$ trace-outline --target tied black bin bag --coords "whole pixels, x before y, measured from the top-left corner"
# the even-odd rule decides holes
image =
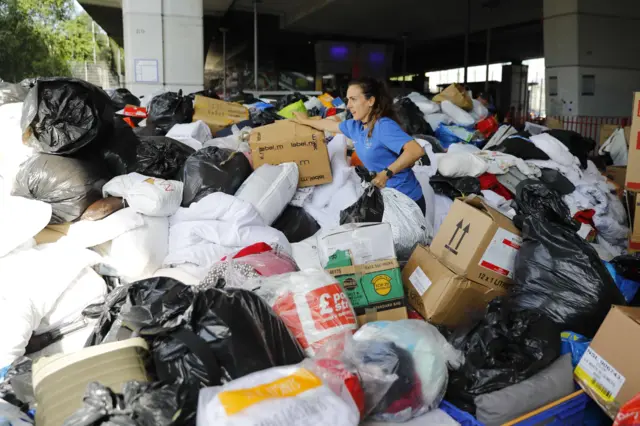
[[[192,424],[195,419],[195,407],[186,407],[184,388],[178,384],[168,384],[159,382],[147,383],[133,381],[123,384],[122,394],[118,394],[109,388],[96,382],[88,383],[83,400],[83,406],[64,422],[63,426],[102,426],[106,425],[121,426],[166,426]]]
[[[183,200],[182,206],[186,207],[212,193],[223,192],[230,195],[234,195],[243,183],[252,173],[252,168],[247,158],[241,152],[215,147],[207,147],[196,152],[187,158],[180,174],[180,180],[184,183]]]
[[[141,136],[140,143],[137,148],[137,156],[133,171],[147,176],[171,180],[178,179],[181,170],[189,156],[195,152],[194,149],[184,144],[173,139],[162,136]]]
[[[407,98],[403,98],[394,103],[394,108],[400,125],[405,132],[411,135],[419,134],[424,135],[434,136],[433,130],[424,117],[424,115],[417,106],[417,105]]]
[[[625,305],[625,300],[594,248],[575,232],[578,228],[569,215],[569,210],[556,192],[548,189],[544,184],[538,183],[518,187],[517,202],[519,211],[527,216],[514,220],[522,229],[523,243],[516,256],[514,268],[514,284],[509,297],[509,304],[515,309],[536,311],[553,321],[564,330],[570,330],[588,337],[592,338],[604,320],[612,305]]]
[[[271,226],[276,229],[282,232],[290,243],[297,243],[315,235],[320,229],[319,225],[313,217],[306,212],[303,208],[290,205],[287,206],[283,212]]]
[[[127,105],[140,106],[140,99],[131,93],[128,89],[124,88],[119,88],[108,92],[113,103],[115,107],[118,111],[124,109]]]
[[[176,124],[191,123],[193,117],[194,111],[192,98],[183,96],[181,89],[178,93],[172,92],[167,92],[154,97],[150,102],[147,108],[148,113],[147,122],[147,127],[155,128],[161,131],[165,134]]]
[[[35,85],[29,92],[24,102],[21,124],[25,143],[39,151],[45,153],[61,155],[69,155],[90,144],[100,144],[109,136],[112,129],[115,110],[111,100],[103,90],[91,84],[81,80],[66,78],[43,78],[36,81]]]
[[[475,414],[474,397],[496,391],[525,380],[548,366],[559,356],[561,343],[560,337],[561,329],[542,313],[531,311],[512,311],[501,297],[489,303],[484,318],[470,327],[458,329],[449,339],[453,346],[462,351],[465,356],[465,362],[459,370],[450,372],[446,400],[466,411]]]
[[[378,188],[371,186],[355,203],[340,212],[340,224],[342,225],[350,223],[381,223],[384,215],[384,199],[381,192]]]
[[[109,175],[96,164],[78,159],[46,154],[36,154],[22,164],[16,176],[16,180],[12,194],[18,196],[45,202],[51,205],[53,210],[50,224],[60,224],[74,221],[80,217],[90,205],[102,198],[102,188],[108,179]]]

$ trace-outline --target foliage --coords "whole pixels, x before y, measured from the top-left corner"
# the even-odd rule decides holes
[[[0,79],[15,82],[28,77],[45,76],[70,76],[69,61],[93,61],[94,48],[91,17],[84,12],[76,14],[74,8],[74,0],[0,0]],[[106,61],[115,71],[118,46],[105,34],[99,32],[96,25],[96,41],[95,45],[97,61]]]

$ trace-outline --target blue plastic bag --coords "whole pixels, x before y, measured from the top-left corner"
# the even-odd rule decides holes
[[[586,351],[590,344],[591,340],[577,333],[567,331],[561,333],[561,355],[571,353],[573,367],[575,368]]]
[[[450,126],[440,123],[435,132],[437,138],[445,149],[449,148],[449,146],[455,143],[469,143],[473,136],[473,132],[463,127],[459,126]]]
[[[610,262],[603,261],[607,269],[613,278],[616,284],[620,291],[623,295],[627,303],[631,302],[640,288],[640,283],[626,278],[618,274],[614,266]]]

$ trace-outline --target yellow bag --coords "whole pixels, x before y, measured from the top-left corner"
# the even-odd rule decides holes
[[[327,108],[332,108],[333,106],[332,101],[333,103],[334,98],[330,95],[328,93],[324,93],[324,94],[318,97],[318,98],[323,105]]]
[[[301,112],[306,114],[307,112],[303,101],[300,100],[287,106],[282,109],[277,114],[288,119],[293,119],[294,117],[293,112]]]
[[[457,106],[467,111],[471,111],[473,108],[473,103],[471,98],[465,90],[463,86],[459,84],[455,83],[449,86],[440,93],[433,97],[433,101],[439,103],[445,100],[449,100]]]

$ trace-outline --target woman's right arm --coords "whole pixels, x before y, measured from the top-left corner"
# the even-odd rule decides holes
[[[294,112],[294,121],[300,124],[309,126],[317,130],[324,131],[328,131],[335,134],[340,134],[342,133],[339,127],[339,123],[331,119],[313,120],[308,118],[305,114],[298,112]]]

